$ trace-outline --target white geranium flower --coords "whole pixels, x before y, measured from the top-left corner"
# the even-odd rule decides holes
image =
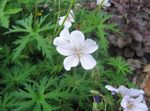
[[[113,92],[114,93],[120,93],[123,97],[127,95],[131,96],[132,97],[136,97],[140,95],[143,95],[144,93],[144,91],[139,89],[135,89],[131,88],[129,89],[124,86],[120,86],[118,89],[113,87],[109,85],[107,85],[104,87],[108,90]]]
[[[103,1],[103,4],[101,4],[105,7],[108,7],[112,5],[109,3],[109,0],[97,0],[97,5],[100,5]]]
[[[141,101],[143,101],[143,95],[138,96],[140,97],[135,98],[131,98],[131,97],[127,95],[128,96],[124,96],[122,101],[121,104],[121,105],[124,110],[125,111],[148,111],[147,105]]]
[[[66,28],[70,28],[71,27],[73,22],[74,22],[74,15],[73,10],[71,10],[65,22],[64,23],[64,27]],[[61,18],[60,16],[59,25],[63,25],[62,24],[65,18],[65,16],[62,16]]]
[[[71,68],[76,66],[81,62],[82,67],[87,70],[89,70],[95,67],[96,63],[95,59],[91,56],[91,53],[95,52],[98,48],[98,46],[95,41],[94,41],[90,39],[85,40],[84,34],[80,31],[76,30],[70,33],[69,32],[67,29],[63,29],[65,30],[61,31],[60,36],[55,38],[53,44],[57,47],[56,50],[61,54],[65,56],[67,56],[64,61],[63,63],[66,70],[70,70]]]

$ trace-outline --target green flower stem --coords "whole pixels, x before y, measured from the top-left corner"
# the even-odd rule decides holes
[[[100,5],[96,8],[96,11],[101,11],[103,4],[105,0],[103,0]]]
[[[63,22],[59,28],[55,36],[58,36],[66,20],[70,12],[70,11],[72,8],[75,2],[75,0],[72,0],[70,4],[69,8],[66,15],[65,14],[65,18]]]

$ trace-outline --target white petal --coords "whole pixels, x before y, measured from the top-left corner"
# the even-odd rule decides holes
[[[62,16],[61,18],[60,16],[59,25],[63,25],[62,24],[65,18],[65,16]]]
[[[84,54],[83,53],[80,57],[81,64],[84,69],[88,70],[92,69],[96,66],[96,62],[94,58],[90,55]]]
[[[115,88],[109,85],[106,85],[105,88],[110,91],[117,93],[118,93],[118,89]]]
[[[109,3],[105,3],[104,6],[106,7],[110,7],[112,5]]]
[[[69,16],[69,20],[72,22],[74,22],[74,16],[75,18],[73,11],[74,10],[70,10]]]
[[[72,25],[71,21],[70,20],[66,20],[64,24],[65,29],[66,28],[70,28]]]
[[[70,35],[71,37],[69,30],[66,28],[64,28],[60,33],[60,37],[65,40],[68,41],[70,40]]]
[[[84,38],[85,40],[84,35],[81,31],[75,30],[76,31],[72,31],[71,34],[70,42],[74,45],[75,48],[78,48],[82,46],[84,42]]]
[[[79,62],[79,58],[75,55],[71,56],[66,57],[63,64],[64,64],[64,68],[67,70],[70,70],[72,66],[73,67],[77,66]]]
[[[91,53],[95,52],[98,48],[98,46],[95,41],[91,40],[92,39],[89,39],[85,40],[83,48],[81,50],[82,53]]]
[[[133,102],[138,103],[143,101],[144,99],[143,95],[141,95],[139,96],[133,100]]]
[[[130,98],[130,96],[124,96],[121,102],[121,106],[126,109],[128,104],[128,102]]]
[[[59,53],[65,56],[68,56],[73,54],[73,49],[72,45],[68,42],[64,41],[62,45],[58,45],[56,49]]]
[[[53,42],[53,43],[55,46],[62,45],[64,41],[63,40],[61,37],[56,37]]]
[[[132,89],[134,88],[129,89],[124,86],[120,86],[119,89],[120,94],[123,96],[128,95],[132,97],[137,96],[144,94],[144,91],[142,90],[136,89]]]
[[[131,88],[130,90],[129,88],[130,92],[129,95],[132,96],[137,96],[145,94],[144,93],[144,91],[139,89],[135,89]]]
[[[118,89],[119,93],[123,96],[125,96],[129,94],[130,93],[129,89],[124,86],[120,86]]]
[[[135,104],[135,108],[138,109],[140,110],[138,111],[148,111],[148,108],[146,104],[142,103],[137,103],[139,104]],[[137,111],[139,110],[134,110]]]

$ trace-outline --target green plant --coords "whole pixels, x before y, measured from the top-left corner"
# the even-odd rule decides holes
[[[15,23],[19,25],[17,26],[12,26],[13,28],[9,30],[6,34],[11,33],[15,33],[20,32],[24,33],[24,35],[18,38],[21,38],[17,40],[13,43],[17,45],[17,47],[14,51],[14,55],[13,60],[14,60],[20,56],[22,51],[24,51],[27,47],[30,48],[31,48],[30,50],[32,50],[32,48],[31,47],[35,46],[34,45],[34,44],[36,45],[36,49],[40,50],[41,52],[42,50],[42,54],[47,56],[47,57],[51,58],[52,51],[47,38],[44,38],[43,35],[44,32],[49,30],[53,27],[50,22],[44,25],[44,22],[47,17],[47,16],[42,17],[35,21],[34,20],[32,14],[27,18],[22,20],[20,20]],[[34,43],[35,41],[36,43]]]
[[[6,86],[11,87],[15,85],[19,85],[24,83],[28,81],[30,81],[30,76],[35,72],[36,66],[34,66],[28,63],[24,63],[26,64],[22,64],[22,66],[17,66],[17,65],[10,68],[11,67],[7,68],[9,67],[3,67],[3,70],[1,71],[2,75],[2,79],[3,78],[1,82],[1,83],[5,84],[9,84]]]
[[[109,42],[106,36],[108,36],[108,31],[110,31],[114,33],[117,33],[122,34],[117,27],[117,24],[113,23],[110,23],[109,20],[112,16],[109,14],[105,12],[101,11],[100,13],[96,11],[85,11],[81,13],[83,18],[81,18],[81,31],[82,29],[85,33],[89,33],[93,32],[96,36],[98,39],[99,44],[101,49],[105,51],[106,53],[109,46]]]
[[[5,96],[0,96],[0,111],[7,111],[13,107],[15,103],[15,99],[10,95],[8,94],[3,95]]]
[[[9,19],[12,14],[15,14],[21,11],[23,9],[19,8],[14,7],[16,8],[8,6],[7,7],[7,2],[8,4],[9,0],[0,0],[0,26],[5,27],[3,28],[8,28],[9,26]]]
[[[50,77],[52,78],[44,77],[37,83],[35,81],[33,85],[29,84],[25,84],[24,86],[24,90],[19,90],[13,93],[14,96],[21,100],[22,101],[18,101],[18,103],[16,103],[17,108],[14,109],[14,111],[27,110],[32,109],[34,111],[42,111],[42,108],[45,111],[52,111],[60,108],[56,105],[59,104],[60,98],[63,99],[67,99],[72,94],[69,94],[66,90],[65,92],[61,86],[58,86],[58,79],[56,78]]]

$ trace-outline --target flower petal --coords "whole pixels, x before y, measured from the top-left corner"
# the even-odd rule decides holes
[[[144,94],[144,91],[142,90],[136,89],[132,89],[134,88],[129,89],[124,86],[120,86],[118,90],[119,90],[120,94],[123,96],[128,95],[132,97],[137,96]]]
[[[81,47],[81,45],[83,45],[85,37],[84,39],[84,34],[80,31],[76,30],[72,32],[71,31],[71,35],[70,42],[77,48]]]
[[[81,50],[82,53],[91,53],[95,52],[98,48],[98,46],[95,41],[91,40],[92,39],[89,39],[85,40],[85,42],[83,48]]]
[[[88,70],[92,69],[96,66],[96,62],[94,58],[90,55],[84,54],[83,53],[80,57],[81,64],[84,69]]]
[[[70,35],[71,37],[69,30],[66,28],[64,28],[60,33],[60,37],[65,40],[68,41],[70,40]]]
[[[56,37],[53,42],[53,43],[55,46],[62,45],[64,41],[63,40],[61,37]]]
[[[62,45],[58,45],[56,49],[59,53],[65,56],[68,56],[73,54],[73,48],[71,44],[69,42],[63,41],[64,42],[60,44]]]
[[[74,22],[74,16],[75,18],[73,11],[74,10],[70,10],[70,12],[68,16],[70,21],[73,22]]]
[[[58,25],[62,25],[63,21],[65,18],[65,16],[61,16],[63,17],[60,17],[60,19],[58,23],[60,24]]]
[[[72,25],[71,21],[70,20],[66,20],[64,24],[65,29],[66,28],[70,28]]]
[[[72,66],[73,67],[77,66],[79,62],[79,58],[75,55],[70,56],[66,57],[63,64],[64,64],[64,68],[67,70],[70,70]]]
[[[123,97],[129,94],[130,90],[129,92],[129,89],[124,86],[120,86],[118,89],[119,92]]]
[[[146,104],[142,103],[139,103],[135,104],[135,108],[138,109],[134,111],[148,111],[148,108]]]
[[[144,100],[144,96],[142,95],[139,96],[133,100],[133,102],[138,103],[143,101]]]
[[[144,93],[144,91],[139,89],[135,89],[131,88],[130,91],[129,95],[132,96],[137,96],[145,94]]]
[[[128,104],[128,102],[130,98],[130,96],[124,96],[121,102],[121,104],[122,108],[126,109]]]
[[[118,93],[118,89],[115,88],[109,85],[106,85],[105,88],[110,91],[117,93]]]

